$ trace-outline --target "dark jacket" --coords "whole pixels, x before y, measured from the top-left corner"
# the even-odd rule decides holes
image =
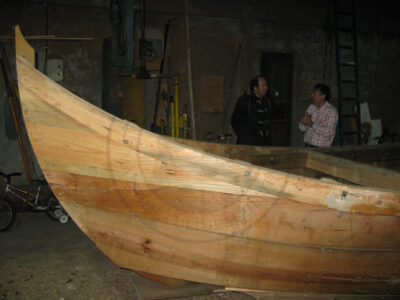
[[[268,94],[261,99],[257,97],[252,93],[245,92],[238,100],[231,118],[231,124],[237,136],[237,144],[252,145],[261,145],[267,146],[272,145],[271,121],[272,117],[272,104],[271,99]]]

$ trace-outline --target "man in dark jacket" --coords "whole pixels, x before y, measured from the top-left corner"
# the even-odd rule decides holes
[[[250,82],[250,92],[245,92],[238,100],[231,118],[231,124],[237,136],[237,144],[252,145],[268,146],[272,145],[271,119],[272,117],[272,105],[270,97],[267,93],[268,89],[267,82],[265,78],[259,75],[253,78]]]

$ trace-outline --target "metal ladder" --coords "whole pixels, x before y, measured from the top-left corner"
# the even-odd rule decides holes
[[[353,135],[357,137],[357,144],[361,145],[362,141],[361,132],[360,105],[358,67],[357,46],[357,36],[355,8],[355,0],[345,1],[334,0],[334,19],[335,37],[336,59],[338,94],[338,117],[340,144],[342,146],[349,141],[344,137]],[[349,1],[351,5],[350,9],[341,7],[339,8],[340,3],[349,5]],[[356,128],[354,128],[354,121],[356,121]],[[346,54],[346,59],[341,56]],[[352,21],[349,27],[349,21]],[[343,40],[347,37],[347,41]]]

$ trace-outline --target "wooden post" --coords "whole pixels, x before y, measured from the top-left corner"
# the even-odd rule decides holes
[[[188,0],[185,0],[185,18],[186,36],[187,68],[188,81],[189,93],[191,119],[191,121],[192,140],[196,140],[196,131],[195,122],[194,103],[193,94],[192,79],[191,60],[190,43],[189,26],[188,11]]]
[[[21,133],[22,135],[21,131],[17,117],[16,110],[14,106],[13,100],[12,96],[9,96],[8,98],[13,119],[17,134],[19,146],[24,166],[26,173],[28,184],[31,184],[32,182],[31,170],[28,161],[24,144],[22,140]]]

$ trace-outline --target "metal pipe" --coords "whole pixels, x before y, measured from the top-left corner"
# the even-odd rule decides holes
[[[141,30],[140,47],[139,56],[140,54],[141,70],[141,75],[144,77],[148,76],[147,75],[145,63],[145,57],[144,52],[146,40],[145,39],[145,1],[143,0],[141,0]]]
[[[120,14],[120,4],[118,0],[114,0],[111,6],[112,32],[112,55],[113,65],[119,67],[125,66],[128,72],[134,70],[134,8],[135,0],[125,0],[125,19],[123,23],[123,27],[125,30],[125,42],[124,51],[120,51],[120,37],[122,29],[121,19]]]

